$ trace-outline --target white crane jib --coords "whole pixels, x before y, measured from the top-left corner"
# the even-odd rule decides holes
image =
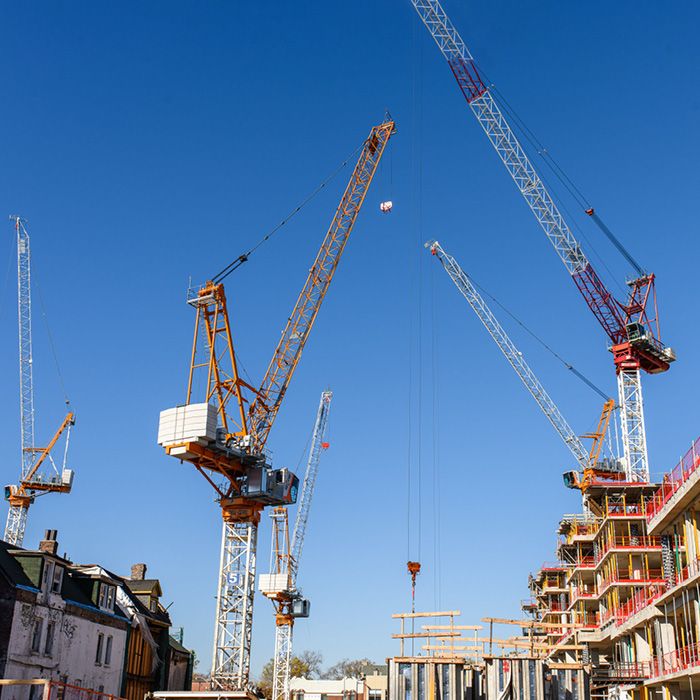
[[[589,463],[589,455],[581,441],[559,410],[525,360],[523,355],[516,347],[504,330],[468,276],[453,257],[446,253],[437,241],[431,241],[425,244],[430,251],[441,263],[455,285],[468,302],[536,402],[576,459],[582,470],[586,469]]]
[[[300,495],[291,544],[289,540],[288,517],[288,507],[275,508],[271,514],[273,524],[272,539],[272,574],[260,576],[260,591],[273,602],[275,610],[275,649],[273,659],[273,673],[272,700],[284,700],[288,699],[293,639],[293,627],[295,619],[309,616],[310,602],[302,596],[297,587],[297,576],[308,524],[310,510],[322,452],[328,445],[325,439],[332,396],[332,391],[324,391],[321,395],[313,431],[305,474]]]

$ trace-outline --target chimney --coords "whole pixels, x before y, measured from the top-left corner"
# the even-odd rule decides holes
[[[57,534],[57,530],[46,530],[44,539],[39,542],[39,551],[54,555],[56,555],[58,549]]]
[[[146,563],[138,563],[131,566],[131,580],[144,580],[146,575],[147,567]]]

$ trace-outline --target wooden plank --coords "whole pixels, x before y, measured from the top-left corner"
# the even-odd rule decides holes
[[[461,615],[461,611],[455,611],[431,612],[403,613],[392,614],[392,618],[411,618],[434,617],[457,616]]]
[[[459,631],[447,632],[429,632],[410,633],[404,633],[392,634],[392,638],[399,639],[432,638],[448,638],[457,637],[461,634]]]
[[[506,643],[517,647],[528,648],[532,648],[540,650],[548,650],[552,651],[561,650],[582,650],[586,648],[582,645],[573,645],[575,644],[563,645],[548,644],[537,642],[531,643],[527,641],[510,640]]]
[[[579,663],[553,662],[548,664],[549,668],[565,670],[579,670],[584,668],[584,664]]]
[[[463,636],[465,637],[451,637],[445,640],[445,643],[465,642],[483,644],[485,643],[485,640],[474,638],[476,637]]]
[[[546,623],[529,620],[519,620],[499,618],[482,618],[482,622],[487,622],[493,624],[502,624],[515,625],[523,627],[527,627],[548,629],[569,628],[582,628],[583,624],[571,623]]]
[[[457,630],[480,630],[484,629],[482,625],[423,625],[422,628],[428,630],[440,630],[444,629]]]
[[[483,647],[479,646],[474,646],[460,645],[450,646],[428,645],[423,645],[421,648],[425,650],[453,651],[458,650],[464,650],[481,651]]]

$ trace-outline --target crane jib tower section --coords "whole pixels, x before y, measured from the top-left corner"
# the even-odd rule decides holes
[[[583,297],[610,340],[617,378],[626,474],[629,481],[649,481],[649,470],[640,371],[654,374],[666,371],[676,355],[660,341],[653,274],[643,274],[628,283],[629,293],[626,302],[618,302],[609,291],[592,266],[535,169],[492,94],[467,47],[438,0],[411,0],[413,6],[445,58],[468,104]]]

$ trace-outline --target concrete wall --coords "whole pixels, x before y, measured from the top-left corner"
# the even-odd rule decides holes
[[[16,601],[9,642],[8,656],[4,673],[4,678],[21,679],[44,678],[102,691],[119,696],[126,640],[126,624],[115,617],[113,624],[101,624],[95,620],[98,614],[79,610],[59,597],[51,595],[45,604]],[[104,647],[102,653],[103,663],[96,663],[96,653],[99,633],[112,638],[111,659],[109,664],[104,663]],[[37,619],[43,620],[38,653],[32,650],[33,625]],[[50,653],[46,653],[46,641],[49,621],[54,624],[53,646]],[[25,696],[15,691],[12,696],[19,700],[24,700],[30,696],[27,689]],[[101,616],[108,622],[108,616]]]

